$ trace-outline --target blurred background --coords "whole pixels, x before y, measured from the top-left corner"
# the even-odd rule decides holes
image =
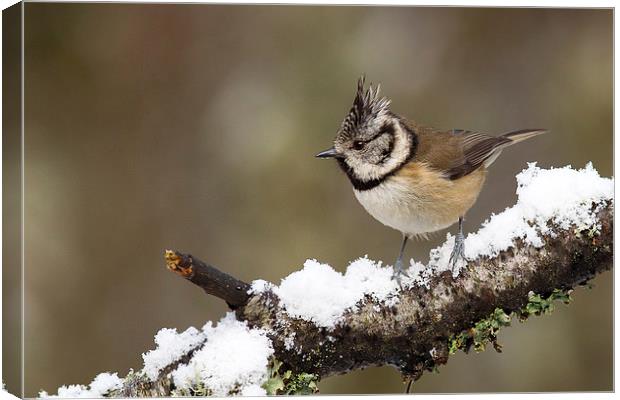
[[[141,353],[154,347],[153,336],[161,327],[184,329],[218,319],[227,311],[224,303],[164,269],[162,254],[166,248],[189,252],[245,281],[261,278],[277,282],[313,257],[343,272],[349,261],[364,255],[391,263],[397,254],[400,234],[373,220],[355,200],[350,185],[335,163],[312,158],[330,144],[352,101],[357,78],[365,72],[369,81],[380,82],[396,113],[430,126],[478,130],[495,134],[522,128],[545,127],[553,133],[509,149],[494,165],[478,203],[467,216],[466,229],[472,231],[489,216],[515,203],[515,175],[533,160],[543,167],[571,165],[581,167],[590,160],[603,176],[612,175],[612,10],[273,6],[26,3],[25,12],[25,177],[26,293],[25,380],[27,397],[63,384],[88,383],[99,372],[142,368]],[[413,392],[447,392],[612,390],[612,273],[596,277],[593,289],[577,289],[571,306],[559,305],[552,315],[517,323],[499,333],[504,353],[456,354],[438,374],[426,373],[413,387]],[[325,379],[319,386],[321,393],[400,393],[405,389],[396,370],[386,366]],[[426,262],[429,250],[443,242],[445,232],[410,246],[407,256]]]

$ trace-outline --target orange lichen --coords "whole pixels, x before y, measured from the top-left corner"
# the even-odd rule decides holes
[[[166,265],[168,269],[186,278],[193,274],[193,269],[191,263],[187,268],[180,265],[182,259],[177,252],[169,250],[165,250],[165,255]]]

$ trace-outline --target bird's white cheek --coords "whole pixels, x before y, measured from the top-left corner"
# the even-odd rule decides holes
[[[388,158],[382,163],[377,164],[369,162],[367,158],[365,161],[363,154],[355,154],[346,158],[346,162],[352,170],[357,179],[364,181],[379,180],[392,173],[400,167],[409,157],[411,149],[411,139],[408,133],[403,130],[399,125],[396,125],[394,135],[394,145]]]
[[[354,172],[358,179],[365,181],[380,179],[394,171],[402,162],[407,157],[407,153],[401,153],[400,150],[395,149],[389,158],[383,164],[373,164],[355,159],[347,160],[347,162]]]
[[[361,161],[356,160],[346,161],[351,167],[355,174],[357,178],[363,181],[367,181],[381,178],[390,172],[394,167],[391,162],[380,165],[377,165]]]

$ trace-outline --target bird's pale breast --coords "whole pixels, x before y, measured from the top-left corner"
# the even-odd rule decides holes
[[[486,171],[483,167],[457,180],[449,180],[442,176],[441,172],[430,168],[420,162],[411,162],[373,189],[362,191],[354,191],[357,199],[372,216],[384,224],[400,231],[410,236],[414,236],[432,232],[446,228],[458,221],[458,218],[466,213],[476,200],[485,180]]]

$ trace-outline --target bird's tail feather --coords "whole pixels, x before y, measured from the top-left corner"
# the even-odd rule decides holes
[[[501,153],[503,149],[512,145],[533,137],[543,134],[548,132],[548,130],[542,129],[521,129],[523,130],[513,131],[497,137],[498,141],[493,148],[489,153],[488,157],[484,160],[483,165],[488,168],[497,158]]]
[[[510,144],[514,144],[528,139],[549,132],[545,129],[524,129],[516,131],[509,132],[501,136],[511,140]]]

